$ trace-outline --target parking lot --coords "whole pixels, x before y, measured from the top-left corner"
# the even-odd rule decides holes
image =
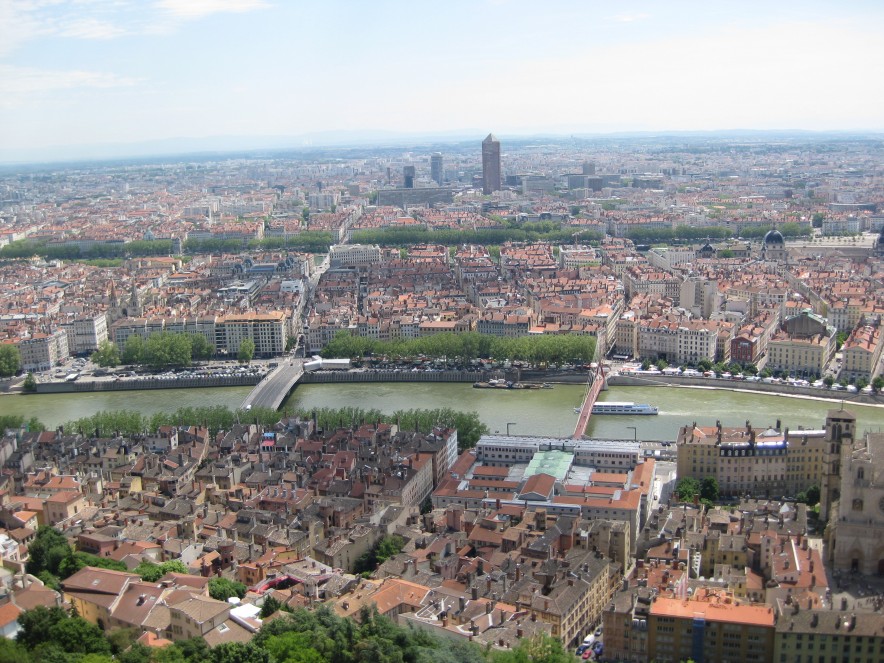
[[[239,376],[264,376],[272,369],[271,365],[281,360],[266,359],[254,360],[248,364],[241,364],[236,361],[211,361],[187,367],[160,369],[139,366],[131,367],[103,368],[84,358],[75,358],[52,370],[36,374],[37,382],[94,381],[168,381]]]

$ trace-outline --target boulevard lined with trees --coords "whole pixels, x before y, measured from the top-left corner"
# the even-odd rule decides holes
[[[372,355],[400,358],[428,357],[467,360],[486,358],[498,360],[520,360],[535,363],[589,362],[593,359],[596,347],[595,337],[571,334],[557,335],[537,335],[514,337],[499,337],[475,332],[459,333],[441,333],[408,340],[382,341],[354,335],[345,330],[338,332],[332,340],[320,353],[324,358],[360,358]]]
[[[526,223],[508,228],[491,228],[471,230],[432,230],[423,225],[375,230],[360,230],[352,233],[352,243],[361,244],[376,244],[383,247],[399,247],[423,244],[439,244],[447,246],[458,246],[464,244],[499,245],[509,242],[534,242],[569,243],[573,241],[574,228],[550,222]],[[585,230],[580,237],[582,242],[600,241],[602,237],[601,233]]]

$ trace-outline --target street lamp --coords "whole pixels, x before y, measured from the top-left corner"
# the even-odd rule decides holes
[[[517,422],[508,422],[506,423],[507,431],[507,436],[511,435],[510,434],[510,427],[517,424],[515,423]]]
[[[625,428],[630,429],[633,431],[634,438],[634,441],[637,441],[637,428],[633,426],[628,426]]]

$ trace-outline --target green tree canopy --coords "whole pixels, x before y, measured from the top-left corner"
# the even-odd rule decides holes
[[[94,654],[110,654],[111,650],[110,644],[99,627],[78,616],[73,616],[59,621],[50,627],[48,633],[51,642],[57,644],[65,651],[71,653]]]
[[[123,363],[128,365],[141,364],[144,353],[144,339],[138,335],[131,335],[126,340],[121,359]]]
[[[679,480],[675,488],[674,494],[677,500],[683,502],[693,501],[694,496],[699,496],[701,490],[700,483],[697,479],[690,477],[686,477]]]
[[[269,652],[252,644],[254,643],[231,642],[219,644],[210,650],[210,660],[214,663],[270,663],[271,658]]]
[[[191,360],[204,361],[211,359],[215,352],[215,348],[206,337],[200,334],[190,334],[191,352]]]
[[[513,650],[502,652],[495,652],[491,657],[491,663],[574,663],[575,658],[571,652],[565,651],[559,639],[543,634],[527,639],[523,639]]]
[[[63,560],[73,552],[67,539],[59,532],[47,524],[39,527],[35,537],[28,546],[29,558],[26,567],[27,572],[36,576],[46,571],[54,575],[58,574],[59,567]]]
[[[0,344],[0,378],[13,376],[17,373],[21,366],[21,360],[18,347],[9,343]]]
[[[122,562],[79,551],[71,551],[60,563],[58,567],[57,575],[62,580],[72,575],[78,571],[88,566],[119,571],[128,571],[126,565]]]
[[[120,364],[121,360],[121,352],[115,343],[106,340],[101,343],[96,351],[92,354],[91,359],[94,363],[102,367],[114,367]]]
[[[33,649],[47,640],[47,636],[53,626],[69,617],[61,607],[51,607],[39,606],[21,613],[18,619],[19,624],[21,628],[16,636],[16,641],[29,649]]]
[[[240,363],[248,363],[253,359],[255,351],[255,344],[253,340],[246,338],[241,343],[238,351],[237,358]]]
[[[405,540],[400,535],[390,535],[381,537],[371,549],[359,557],[355,562],[354,573],[360,573],[373,572],[377,566],[393,556],[401,552],[405,544]]]
[[[246,586],[240,582],[230,580],[226,578],[212,578],[208,584],[210,596],[217,600],[225,601],[231,597],[243,598],[247,590]]]
[[[141,576],[142,580],[149,582],[156,582],[168,573],[175,573],[188,574],[189,571],[181,560],[171,560],[158,564],[147,561],[142,562],[132,571]]]
[[[705,477],[700,483],[700,495],[701,499],[713,502],[717,501],[719,497],[719,486],[717,480],[713,477]]]

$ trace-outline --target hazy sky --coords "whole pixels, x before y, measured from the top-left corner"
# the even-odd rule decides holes
[[[712,129],[884,129],[884,2],[695,1],[613,2],[537,0],[456,1],[313,0],[0,0],[0,147],[15,150],[203,136],[294,136],[316,132],[363,131],[435,132],[465,130],[503,134]]]

